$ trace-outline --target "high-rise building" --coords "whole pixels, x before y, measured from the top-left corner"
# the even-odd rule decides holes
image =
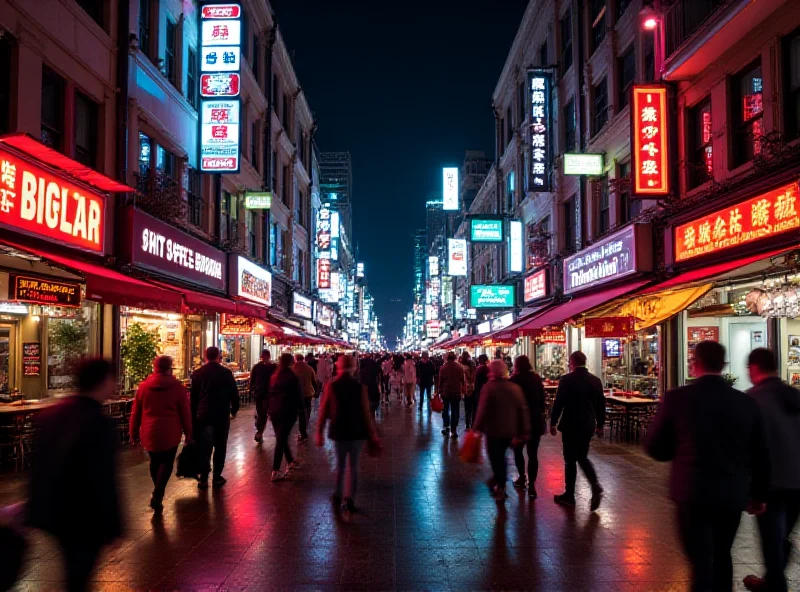
[[[447,214],[443,209],[443,202],[440,194],[431,194],[426,204],[426,245],[429,254],[437,254],[431,252],[437,242],[441,242],[446,235],[447,227]]]
[[[319,163],[321,179],[321,202],[330,204],[331,208],[340,212],[341,222],[348,236],[352,238],[352,167],[351,156],[349,152],[320,152],[319,157]]]
[[[483,184],[491,168],[493,163],[491,159],[487,157],[484,151],[467,150],[461,172],[461,180],[460,195],[463,212],[468,212],[479,190]]]
[[[424,292],[426,268],[428,254],[426,238],[427,234],[425,229],[418,229],[414,235],[414,292],[415,302],[420,302],[424,296]]]

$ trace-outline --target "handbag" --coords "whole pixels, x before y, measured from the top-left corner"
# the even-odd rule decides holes
[[[459,454],[459,458],[463,462],[472,464],[481,462],[481,443],[482,439],[481,435],[477,432],[470,430],[465,434]]]
[[[199,453],[197,445],[194,443],[185,444],[177,460],[176,477],[181,478],[197,478],[199,471]]]
[[[438,393],[432,399],[430,404],[431,408],[434,412],[441,413],[444,408],[444,403],[442,399]]]

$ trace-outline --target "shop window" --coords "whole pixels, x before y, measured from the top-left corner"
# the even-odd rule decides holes
[[[616,13],[617,21],[620,20],[630,5],[633,0],[617,0],[617,5],[616,3],[617,8]]]
[[[10,116],[11,74],[12,42],[7,34],[0,37],[0,134],[7,133],[10,129]]]
[[[163,67],[163,73],[168,80],[175,86],[177,86],[177,71],[176,56],[178,52],[178,41],[177,26],[175,22],[168,18],[166,22],[166,34],[165,53]]]
[[[713,179],[712,119],[711,106],[711,101],[708,99],[691,109],[689,118],[691,147],[689,167],[689,179],[691,187],[696,187],[708,181]]]
[[[152,48],[153,44],[151,38],[153,14],[153,0],[140,0],[139,4],[138,35],[139,47],[144,55],[153,60]]]
[[[599,133],[606,124],[608,120],[608,102],[607,79],[604,77],[597,85],[593,87],[594,109],[594,115],[592,129],[592,135]]]
[[[276,224],[270,224],[269,249],[269,262],[272,267],[277,267],[277,242],[278,228]]]
[[[641,211],[641,200],[632,198],[630,186],[630,163],[618,164],[616,187],[617,193],[619,197],[620,215],[620,223],[624,224],[636,217]]]
[[[227,241],[230,236],[230,200],[231,196],[229,192],[225,191],[222,191],[222,195],[220,201],[220,235],[219,237],[220,241]]]
[[[258,211],[247,211],[246,217],[247,235],[247,250],[250,257],[255,258],[257,257],[257,235],[258,215]]]
[[[189,103],[196,109],[198,108],[198,69],[196,48],[190,47],[188,51],[187,78],[186,96]]]
[[[64,152],[64,118],[65,114],[64,105],[65,83],[62,78],[47,68],[42,69],[41,135],[42,143],[59,151]]]
[[[548,65],[548,52],[547,41],[545,40],[540,47],[539,52],[539,65],[544,66]]]
[[[761,152],[761,139],[763,135],[763,81],[761,64],[759,59],[742,72],[734,77],[732,81],[732,89],[734,134],[732,140],[732,148],[733,154],[732,169],[750,161]]]
[[[618,113],[628,105],[635,76],[635,57],[633,43],[627,50],[622,56],[618,58],[618,68],[620,84],[619,83],[618,106]]]
[[[575,150],[576,146],[576,131],[577,127],[575,106],[574,99],[570,99],[570,100],[563,109],[564,127],[564,152],[569,152]]]
[[[203,227],[203,210],[202,187],[200,172],[193,168],[189,168],[187,172],[187,198],[189,214],[189,222],[196,227]]]
[[[561,73],[562,77],[568,71],[571,66],[573,61],[572,48],[572,31],[571,12],[568,10],[560,22],[561,54],[560,59]]]
[[[784,74],[785,88],[785,126],[787,139],[795,139],[800,137],[800,28],[784,39],[784,62],[786,66]]]
[[[156,147],[156,169],[160,171],[165,175],[171,179],[175,179],[177,176],[177,160],[174,154],[170,152],[162,146],[157,144]]]
[[[596,51],[604,39],[606,34],[606,0],[590,0],[590,22],[593,47],[593,51]]]
[[[173,360],[173,375],[180,379],[188,378],[188,370],[186,366],[186,355],[189,348],[185,342],[185,317],[179,314],[162,312],[153,310],[140,310],[121,306],[120,311],[120,335],[123,344],[130,334],[140,347],[135,349],[129,355],[136,359],[136,349],[145,349],[150,345],[154,345],[158,354],[170,356]],[[126,356],[122,355],[122,370],[121,374],[125,391],[132,391],[143,377],[133,375],[125,361]]]
[[[100,26],[104,27],[103,19],[104,17],[104,5],[106,0],[76,0],[76,2],[87,14],[91,18]]]
[[[75,92],[75,159],[79,162],[92,168],[97,168],[98,120],[98,105],[80,92]]]
[[[577,196],[573,196],[563,204],[564,229],[565,245],[566,252],[574,252],[576,248],[577,236]]]
[[[76,389],[75,365],[83,358],[94,353],[96,348],[96,336],[98,328],[98,305],[90,302],[83,302],[80,308],[42,307],[41,319],[46,323],[47,345],[47,390],[52,391],[68,392]]]
[[[610,219],[610,210],[609,185],[607,174],[600,180],[594,182],[593,185],[598,214],[597,231],[598,236],[608,232],[611,226]]]
[[[644,68],[644,82],[650,83],[655,81],[655,63],[654,40],[654,34],[649,32],[645,32],[643,40]]]

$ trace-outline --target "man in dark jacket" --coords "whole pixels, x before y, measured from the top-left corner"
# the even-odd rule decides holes
[[[692,567],[693,590],[732,590],[733,569],[730,553],[743,511],[748,505],[753,513],[762,513],[769,489],[768,458],[761,413],[754,399],[727,385],[721,376],[725,363],[725,348],[714,341],[703,341],[696,346],[694,354],[694,375],[698,378],[690,384],[668,392],[652,424],[645,448],[655,460],[672,461],[670,481],[670,496],[677,506],[677,522],[684,549]]]
[[[417,379],[420,391],[419,410],[421,413],[424,401],[427,400],[430,411],[430,399],[432,395],[432,391],[435,380],[436,368],[433,362],[431,361],[427,352],[423,352],[417,368]]]
[[[575,488],[577,476],[576,462],[581,468],[592,487],[591,511],[598,510],[604,491],[599,484],[595,470],[588,456],[591,439],[595,433],[601,438],[605,421],[605,400],[601,380],[590,373],[586,367],[586,355],[578,350],[570,354],[569,363],[570,372],[561,378],[558,388],[551,416],[551,434],[555,437],[557,430],[562,432],[563,455],[565,462],[565,493],[554,497],[557,504],[571,507],[575,507]]]
[[[271,355],[269,350],[264,349],[261,354],[261,360],[252,368],[250,376],[250,391],[256,403],[256,433],[254,437],[255,441],[259,443],[263,442],[263,432],[266,426],[269,389],[270,380],[276,368],[275,364],[271,362]]]
[[[28,511],[28,525],[52,534],[59,542],[66,565],[67,591],[82,592],[88,589],[90,576],[102,547],[112,542],[121,535],[122,523],[117,489],[116,448],[117,437],[113,425],[102,410],[102,403],[113,395],[116,387],[112,364],[105,360],[89,359],[82,362],[77,372],[78,394],[64,399],[53,407],[41,413],[38,419],[37,452],[31,478]]]
[[[785,572],[791,550],[790,537],[800,514],[800,390],[786,384],[778,377],[778,367],[775,355],[769,349],[759,348],[752,351],[748,360],[750,380],[755,385],[747,392],[760,407],[765,424],[765,432],[770,458],[770,489],[765,513],[758,517],[758,522],[766,571],[764,579],[751,575],[746,577],[744,583],[749,590],[783,592],[788,590]]]
[[[283,479],[299,466],[292,455],[288,442],[291,431],[300,414],[305,412],[302,392],[299,379],[292,369],[294,359],[291,353],[285,353],[280,356],[278,367],[271,380],[268,411],[272,423],[276,441],[273,462],[272,481],[277,481]],[[280,473],[281,462],[285,456],[287,463],[287,469],[285,473]]]
[[[482,354],[478,356],[478,364],[475,375],[474,394],[475,400],[473,404],[476,409],[479,405],[479,398],[481,390],[488,381],[489,379],[489,370],[488,366],[489,360],[487,354]]]
[[[231,371],[220,363],[220,350],[216,347],[210,347],[205,350],[207,363],[192,374],[192,379],[190,399],[194,424],[193,433],[203,455],[202,464],[198,485],[199,489],[208,489],[208,477],[211,470],[211,458],[213,449],[213,486],[220,487],[227,481],[222,475],[226,456],[227,444],[231,417],[235,417],[239,409],[239,397],[236,382]]]
[[[455,352],[448,352],[447,360],[439,372],[439,391],[444,403],[444,407],[442,415],[444,428],[441,434],[454,438],[458,437],[457,429],[460,418],[461,401],[466,390],[466,382],[464,369],[456,360]]]
[[[529,488],[529,499],[537,499],[535,484],[538,474],[539,465],[538,460],[538,450],[541,438],[546,430],[544,385],[541,378],[533,369],[528,357],[523,355],[515,359],[514,373],[509,380],[520,387],[523,393],[530,417],[530,437],[525,443],[514,448],[515,462],[519,476],[514,483],[514,487],[520,489]],[[528,458],[527,479],[526,474],[523,448],[527,448]]]

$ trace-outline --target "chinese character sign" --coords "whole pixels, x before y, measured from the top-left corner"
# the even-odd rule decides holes
[[[539,192],[546,192],[551,190],[550,183],[550,173],[552,154],[551,109],[551,98],[552,76],[550,72],[544,71],[530,71],[529,76],[530,141],[531,151],[530,191]]]
[[[318,288],[323,289],[331,289],[331,259],[318,259],[317,264],[317,280]]]
[[[240,103],[238,99],[206,100],[201,103],[201,166],[203,171],[210,172],[234,172],[238,170],[239,164],[240,138]]]
[[[800,183],[795,182],[682,225],[676,226],[674,239],[675,260],[679,262],[776,235],[787,231],[800,229],[800,204],[797,199],[800,192]]]
[[[668,160],[668,134],[667,91],[666,87],[642,86],[634,86],[631,112],[632,122],[633,147],[632,154],[633,193],[642,196],[665,196],[670,194]]]
[[[541,298],[547,295],[546,269],[542,269],[526,277],[524,281],[524,301],[529,302],[536,299]]]
[[[443,210],[450,211],[458,210],[459,206],[458,195],[459,197],[458,174],[458,168],[452,167],[443,168]]]

